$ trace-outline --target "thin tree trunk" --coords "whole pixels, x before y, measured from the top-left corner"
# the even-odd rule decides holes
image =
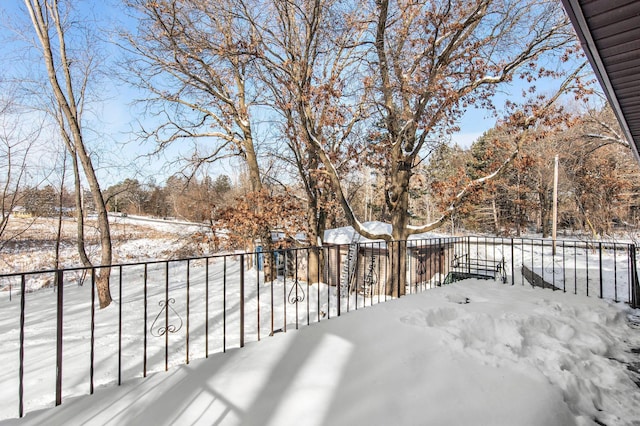
[[[260,170],[253,142],[252,131],[249,125],[243,127],[244,136],[243,143],[243,147],[245,154],[245,158],[249,173],[249,179],[252,192],[259,193],[263,188],[260,176]],[[274,251],[274,246],[271,231],[268,226],[262,226],[257,236],[260,239],[263,249],[265,283],[275,281],[277,273],[275,266]]]
[[[498,213],[497,210],[495,198],[493,198],[492,201],[492,212],[493,216],[494,232],[495,235],[498,235],[499,231]]]
[[[72,154],[72,161],[74,176],[74,191],[76,211],[77,229],[76,245],[79,256],[83,266],[88,267],[92,266],[91,262],[86,252],[84,229],[84,208],[82,200],[82,192],[77,158],[74,151]]]
[[[58,219],[56,235],[55,248],[54,269],[58,270],[60,263],[60,250],[62,231],[63,205],[63,197],[64,185],[66,173],[66,154],[63,157],[63,167],[60,187],[60,191],[58,201]]]
[[[110,232],[106,208],[91,159],[85,147],[81,129],[81,118],[76,99],[76,94],[70,68],[71,62],[67,55],[65,33],[59,13],[57,0],[50,3],[45,0],[44,5],[38,0],[25,0],[25,4],[32,20],[33,26],[41,45],[49,82],[55,99],[56,109],[61,115],[59,123],[61,132],[66,133],[68,128],[69,143],[73,145],[72,151],[81,164],[90,189],[97,212],[101,246],[101,265],[111,266],[112,252]],[[112,301],[109,289],[110,267],[100,270],[97,282],[97,286],[100,308],[106,308]],[[57,36],[59,55],[59,64],[55,63],[50,36],[51,24]],[[79,93],[83,94],[89,78],[89,74],[84,74],[82,82]],[[58,71],[63,78],[64,90],[61,85],[58,76]],[[76,181],[76,190],[78,190],[79,177],[75,175]]]

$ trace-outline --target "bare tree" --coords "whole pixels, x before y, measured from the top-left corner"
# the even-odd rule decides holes
[[[630,149],[629,141],[628,143],[608,102],[603,108],[599,109],[590,108],[580,121],[583,136],[586,141],[592,143],[592,149],[596,150],[608,144],[616,144]]]
[[[239,153],[246,161],[254,192],[263,188],[255,141],[256,116],[249,113],[260,103],[279,111],[282,134],[305,187],[311,235],[320,236],[328,192],[339,201],[348,221],[365,237],[404,242],[410,235],[441,227],[466,195],[510,166],[528,137],[528,132],[544,119],[562,93],[581,85],[573,85],[584,64],[567,76],[556,93],[544,97],[534,92],[537,79],[565,76],[546,59],[566,60],[578,51],[575,36],[560,4],[554,1],[478,0],[469,1],[411,0],[355,2],[332,0],[291,1],[227,0],[213,3],[202,0],[130,1],[140,20],[138,34],[129,36],[129,45],[135,56],[131,69],[138,74],[140,85],[152,93],[146,103],[159,118],[158,127],[145,131],[143,136],[158,140],[160,148],[179,140],[202,139],[212,143],[208,153],[193,158],[196,165]],[[444,135],[456,131],[456,123],[470,106],[496,110],[492,99],[502,86],[519,78],[525,85],[522,103],[511,99],[505,124],[514,133],[513,150],[492,173],[465,183],[441,217],[427,224],[413,224],[408,213],[409,195],[415,170]],[[369,232],[356,217],[344,189],[344,176],[339,164],[351,152],[367,158],[377,157],[386,179],[384,198],[393,229],[388,235]],[[366,116],[371,135],[363,143],[352,138],[354,126],[364,117],[361,107],[371,105]],[[394,280],[406,276],[402,271],[390,271]],[[387,287],[393,291],[405,291],[400,283]],[[327,180],[331,183],[332,191],[325,190]],[[406,248],[400,243],[400,257]]]
[[[144,100],[149,111],[157,117],[157,128],[142,130],[142,137],[156,141],[160,150],[178,141],[205,140],[209,148],[204,152],[195,151],[190,160],[193,168],[232,156],[238,156],[245,162],[248,172],[251,192],[262,192],[263,186],[251,115],[257,94],[251,81],[252,71],[251,40],[246,22],[238,18],[235,12],[236,6],[233,1],[210,2],[199,0],[162,0],[158,1],[132,0],[127,3],[139,22],[137,34],[126,35],[129,50],[132,54],[129,69],[138,77],[137,84],[152,95]],[[262,226],[259,236],[267,251],[272,247],[270,229]],[[271,260],[268,256],[264,264],[267,277],[271,275]]]
[[[557,77],[561,74],[543,67],[542,59],[555,53],[559,57],[568,55],[574,51],[575,38],[568,20],[557,2],[496,0],[457,1],[404,1],[376,0],[371,6],[372,37],[369,67],[371,73],[365,80],[377,108],[381,133],[375,146],[369,147],[384,153],[385,167],[388,177],[384,198],[391,217],[392,230],[391,234],[375,234],[367,231],[356,217],[340,187],[340,178],[321,142],[312,138],[325,165],[349,222],[362,234],[370,238],[381,238],[388,241],[405,241],[410,235],[428,231],[441,226],[455,209],[456,202],[438,219],[428,224],[412,225],[408,214],[410,182],[415,169],[430,150],[431,141],[438,140],[440,135],[456,130],[456,122],[470,105],[494,110],[492,99],[501,86],[517,78],[531,82],[531,92],[539,77]],[[495,172],[469,183],[455,198],[459,201],[474,188],[499,174],[517,156],[527,130],[543,117],[559,96],[554,95],[549,98],[533,97],[533,102],[516,109],[510,119],[513,130],[524,135],[516,138],[513,152]],[[391,278],[400,277],[401,283],[388,286],[394,292],[404,292],[403,279],[406,273],[402,270],[393,273]],[[572,85],[568,81],[561,90],[566,90]],[[400,257],[406,247],[400,243]],[[404,262],[397,263],[404,269]]]
[[[280,129],[279,141],[284,141],[289,151],[280,157],[295,168],[305,196],[308,238],[312,245],[321,247],[329,214],[335,198],[315,145],[309,138],[315,138],[332,158],[341,173],[354,164],[355,151],[351,143],[358,123],[364,119],[362,91],[346,85],[348,74],[357,72],[361,57],[358,50],[366,26],[356,21],[357,5],[333,0],[311,0],[300,2],[288,0],[275,0],[270,2],[242,1],[242,16],[251,23],[251,32],[260,78],[260,86],[266,88],[269,106],[279,115]],[[310,276],[315,277],[321,276],[319,269],[322,262],[319,251],[311,251],[309,260]]]
[[[595,236],[600,235],[612,235],[614,220],[634,222],[633,213],[637,208],[638,180],[638,168],[632,157],[628,141],[624,138],[613,112],[606,104],[602,109],[590,109],[578,115],[571,128],[564,136],[566,145],[561,164],[575,206],[570,213],[573,221]]]
[[[22,201],[22,189],[26,176],[29,153],[38,137],[41,127],[37,126],[28,130],[17,118],[18,112],[15,107],[15,101],[12,90],[7,89],[3,90],[5,97],[0,99],[0,232],[1,241],[0,248],[13,237],[6,234],[11,216]]]
[[[111,302],[109,280],[112,251],[111,238],[107,212],[91,157],[84,140],[82,113],[87,88],[95,65],[93,56],[89,54],[82,58],[71,57],[68,53],[67,45],[71,25],[60,13],[61,9],[68,11],[68,4],[63,8],[58,0],[25,0],[25,4],[31,20],[41,51],[51,92],[55,103],[52,109],[56,118],[60,132],[73,161],[76,186],[76,206],[81,206],[78,202],[80,181],[78,162],[81,166],[89,186],[98,216],[98,226],[100,234],[101,252],[100,266],[106,266],[98,272],[97,287],[100,307],[105,309]],[[92,264],[84,249],[82,218],[82,210],[78,208],[79,227],[78,246],[80,256],[84,266],[91,267]],[[79,74],[79,78],[74,78],[74,74]]]

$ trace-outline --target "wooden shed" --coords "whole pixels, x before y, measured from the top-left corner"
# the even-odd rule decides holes
[[[384,294],[386,289],[387,271],[394,268],[394,263],[398,263],[398,243],[371,242],[329,246],[326,261],[327,280],[330,285],[335,286],[340,285],[343,291],[357,291],[366,295]],[[432,240],[411,240],[407,242],[407,253],[405,261],[407,265],[407,287],[407,293],[418,287],[440,285],[449,271],[454,252],[454,242],[433,238]]]

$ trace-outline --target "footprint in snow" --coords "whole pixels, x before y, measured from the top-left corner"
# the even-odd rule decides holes
[[[448,295],[447,298],[448,301],[453,303],[462,304],[466,304],[470,303],[471,300],[467,297],[458,295]]]
[[[431,327],[436,327],[445,326],[459,318],[459,312],[453,308],[436,308],[438,309],[418,310],[400,318],[400,322],[410,325],[424,327],[424,326]]]

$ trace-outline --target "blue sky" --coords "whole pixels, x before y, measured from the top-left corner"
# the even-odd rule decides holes
[[[166,165],[178,157],[189,153],[190,145],[171,148],[160,156],[148,158],[143,156],[155,149],[151,142],[143,143],[138,141],[132,131],[138,130],[138,118],[142,116],[132,101],[142,96],[122,81],[109,74],[103,78],[100,86],[99,101],[92,105],[95,118],[89,122],[94,140],[89,142],[100,146],[100,163],[98,169],[103,188],[129,177],[137,178],[142,181],[152,178],[159,183],[164,181],[177,167]],[[13,32],[7,29],[6,23],[10,22],[13,27],[30,29],[28,18],[24,13],[24,6],[20,0],[12,0],[0,2],[0,9],[3,19],[0,38],[4,47],[0,47],[0,59],[9,66],[6,74],[21,73],[23,65],[16,59],[22,57],[23,46],[17,41]],[[107,31],[127,24],[125,15],[119,2],[115,0],[76,2],[84,19]],[[487,111],[470,108],[458,123],[462,131],[451,136],[452,142],[466,148],[484,132],[495,125],[496,119]],[[515,84],[503,88],[501,93],[496,96],[495,101],[498,107],[507,99],[516,100],[520,95],[522,88]],[[211,175],[225,174],[233,175],[235,168],[233,163],[222,163],[209,169]],[[118,58],[119,52],[114,45],[104,44],[106,57],[113,65]],[[541,92],[550,92],[558,82],[543,81],[538,84]]]

